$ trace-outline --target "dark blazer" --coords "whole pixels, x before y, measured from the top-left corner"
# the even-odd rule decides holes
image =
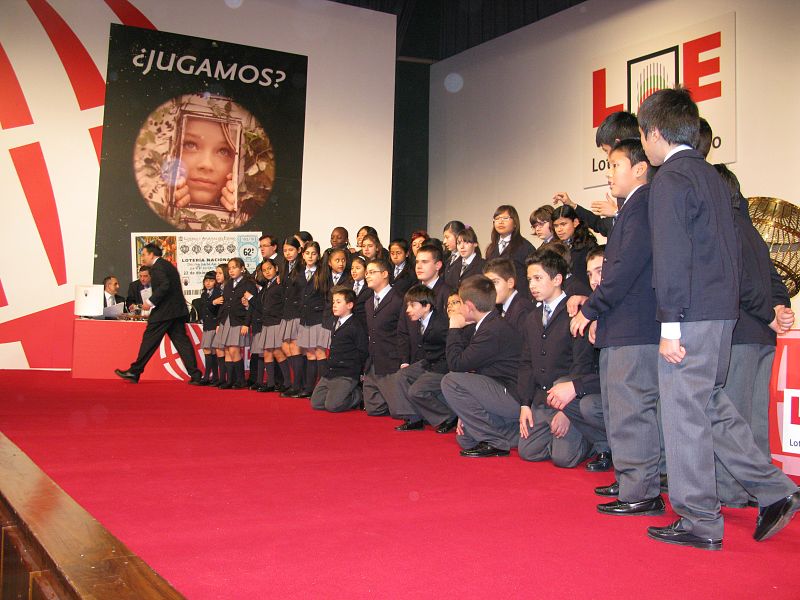
[[[463,274],[461,274],[463,260],[460,256],[452,266],[445,272],[445,282],[451,290],[457,290],[461,281],[467,277],[478,274],[482,274],[482,269],[485,262],[483,258],[476,255]]]
[[[346,377],[354,379],[358,379],[363,372],[366,360],[369,354],[369,343],[366,331],[359,320],[353,315],[337,330],[332,331],[330,351],[328,362],[328,369],[325,376],[329,378],[338,377]]]
[[[517,293],[512,300],[504,317],[506,321],[510,324],[515,331],[520,332],[522,331],[523,324],[527,315],[533,308],[532,302],[526,297],[519,293]],[[503,305],[499,305],[501,310]]]
[[[125,305],[124,307],[127,313],[127,311],[126,298],[118,294],[114,294],[114,300],[115,304],[123,303]]]
[[[352,288],[353,282],[352,278],[349,273],[349,270],[345,270],[341,275],[337,284],[334,285],[333,280],[333,273],[329,274],[328,283],[328,292],[325,297],[325,304],[323,310],[322,326],[332,331],[338,319],[332,314],[332,291],[334,287],[342,286],[345,287]]]
[[[383,298],[376,312],[374,305],[374,296],[370,301],[365,303],[367,327],[369,338],[370,363],[374,367],[376,375],[388,375],[396,372],[401,364],[398,352],[397,337],[398,322],[404,315],[402,299],[393,288]]]
[[[653,344],[658,344],[660,340],[660,325],[656,318],[656,299],[652,284],[652,251],[649,220],[649,205],[650,185],[643,185],[634,192],[621,208],[605,249],[601,283],[580,310],[586,318],[597,321],[596,344],[597,348]]]
[[[739,313],[740,262],[738,241],[734,229],[729,189],[714,168],[696,150],[688,149],[674,154],[658,170],[651,184],[649,208],[653,253],[653,279],[657,301],[657,319],[662,322],[721,320],[736,320]]]
[[[447,314],[447,299],[451,293],[451,289],[445,282],[444,277],[439,277],[432,289],[434,293],[434,309],[443,314]],[[398,335],[408,338],[410,330],[417,326],[408,317],[405,313],[405,302],[403,304],[402,314],[398,326]]]
[[[199,321],[202,322],[204,331],[211,331],[215,329],[218,324],[218,314],[221,306],[213,304],[213,300],[221,296],[222,292],[219,286],[215,285],[210,291],[204,289],[200,296],[192,301],[197,313]]]
[[[251,319],[251,326],[254,334],[263,328],[280,324],[283,312],[284,302],[284,287],[278,282],[276,277],[271,283],[265,281],[257,296],[249,303],[253,312]]]
[[[569,296],[575,295],[590,296],[592,291],[587,278],[582,279],[570,274],[564,281],[561,289]]]
[[[568,378],[573,382],[578,398],[590,393],[600,393],[600,385],[598,363],[598,354],[585,335],[573,337],[570,332],[570,319],[566,311],[567,297],[558,304],[545,329],[542,324],[543,305],[536,306],[528,315],[522,331],[523,337],[523,346],[519,376],[519,392],[522,403],[528,406],[546,406],[547,392],[558,378]]]
[[[137,279],[130,283],[128,289],[126,297],[124,300],[127,308],[131,305],[138,304],[142,304],[141,292],[144,288],[141,282]]]
[[[612,217],[602,217],[576,203],[575,211],[583,223],[592,230],[608,238],[615,224],[615,219]],[[620,205],[621,199],[617,198],[617,205]]]
[[[356,301],[354,305],[353,312],[354,316],[361,322],[365,330],[367,329],[366,314],[366,304],[373,299],[373,291],[367,286],[366,281],[362,281],[362,285],[361,289],[356,297]],[[354,290],[355,281],[350,284]]]
[[[521,337],[495,310],[485,316],[476,333],[474,327],[456,328],[449,329],[446,350],[447,363],[450,371],[459,372],[473,372],[490,377],[506,388],[507,392],[517,399],[517,377],[522,346]]]
[[[281,275],[281,284],[284,289],[284,306],[283,319],[290,320],[300,317],[300,309],[301,299],[307,282],[306,281],[303,274],[297,271],[288,271],[285,267]]]
[[[535,249],[533,245],[522,236],[519,241],[515,244],[513,240],[504,250],[502,254],[498,253],[498,247],[497,243],[489,245],[485,254],[485,260],[501,257],[507,257],[512,259],[514,263],[516,272],[515,287],[523,296],[530,297],[530,293],[527,281],[527,268],[525,264],[526,259]]]
[[[234,280],[230,279],[226,282],[223,288],[223,301],[218,314],[219,324],[224,325],[225,321],[230,317],[230,325],[236,327],[236,326],[251,325],[252,311],[247,307],[243,306],[241,301],[247,291],[255,297],[258,295],[258,290],[254,281],[247,277],[243,277],[234,289]]]
[[[446,283],[451,284],[454,279],[454,276],[452,272],[455,267],[455,263],[459,261],[460,258],[457,251],[451,253],[449,251],[443,259],[443,264],[442,273],[439,275],[444,277]],[[458,278],[458,270],[455,276],[456,282]],[[451,263],[451,259],[454,255],[455,257]],[[459,269],[460,271],[460,264]]]
[[[300,324],[304,326],[322,325],[326,300],[325,295],[315,287],[315,277],[313,276],[306,282],[304,272],[299,272],[300,278],[303,281],[304,285],[300,299]]]
[[[449,326],[449,317],[444,313],[434,309],[429,320],[424,334],[420,335],[419,322],[411,322],[405,335],[400,334],[398,327],[398,347],[401,364],[413,364],[423,360],[423,368],[428,371],[444,374],[448,372],[445,348]]]
[[[174,319],[188,320],[188,311],[186,301],[183,294],[180,276],[174,265],[164,258],[159,257],[150,268],[152,295],[149,301],[154,305],[148,320],[152,322],[161,322]]]
[[[285,268],[286,261],[281,253],[277,253],[273,260],[277,268],[279,274],[282,273]],[[255,279],[259,286],[265,281],[261,268],[263,263],[263,259],[258,265],[255,270]]]
[[[576,280],[575,284],[580,283],[590,290],[589,281],[587,273],[586,257],[589,251],[597,245],[594,241],[589,241],[578,249],[570,247],[570,267],[571,279]]]
[[[418,283],[415,272],[413,261],[408,257],[403,268],[396,278],[394,275],[394,266],[392,265],[390,269],[390,283],[401,297],[405,295],[409,288]]]

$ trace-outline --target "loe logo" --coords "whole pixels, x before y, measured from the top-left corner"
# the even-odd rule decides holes
[[[655,91],[680,84],[690,90],[700,109],[701,115],[709,121],[714,133],[710,161],[728,163],[736,161],[735,100],[735,13],[730,13],[719,18],[667,34],[634,47],[621,50],[593,62],[587,70],[585,78],[587,89],[584,105],[585,125],[582,174],[584,188],[606,185],[607,162],[595,143],[596,129],[609,114],[624,110],[636,113],[642,102]]]

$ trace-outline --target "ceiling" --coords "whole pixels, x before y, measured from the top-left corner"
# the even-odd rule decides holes
[[[583,2],[585,0],[332,0],[340,3],[397,15],[397,50],[398,60],[434,62],[451,56]]]

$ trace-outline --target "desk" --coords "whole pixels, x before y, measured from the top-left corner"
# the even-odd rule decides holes
[[[784,421],[784,409],[788,410],[790,406],[784,406],[784,389],[800,390],[800,330],[792,330],[787,333],[778,337],[776,352],[770,383],[770,448],[773,462],[787,474],[791,476],[797,481],[800,476],[800,453],[785,452],[782,447],[782,441]]]
[[[146,323],[142,321],[74,319],[72,378],[105,379],[116,379],[115,368],[126,370],[137,355]],[[149,362],[141,376],[141,381],[166,381],[175,380],[188,381],[189,376],[169,337],[165,336],[158,349]],[[204,354],[198,350],[202,335],[202,325],[193,323],[187,325],[187,333],[194,346],[199,368],[204,368]]]

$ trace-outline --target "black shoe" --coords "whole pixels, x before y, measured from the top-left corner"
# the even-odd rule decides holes
[[[459,455],[466,457],[504,457],[510,454],[509,450],[503,450],[492,446],[486,442],[480,442],[478,445],[470,449],[462,450]]]
[[[408,420],[405,420],[404,423],[394,428],[397,431],[401,431],[424,430],[424,422],[421,420],[412,421]]]
[[[366,411],[366,407],[364,402],[362,399],[356,406],[354,410],[362,411]]]
[[[301,398],[310,398],[312,394],[312,392],[306,391],[301,391],[294,397]]]
[[[203,378],[201,378],[198,383],[197,385],[202,386],[208,386],[212,385],[212,383],[209,379]]]
[[[619,484],[616,480],[610,485],[606,486],[596,487],[594,491],[597,495],[609,497],[617,497],[619,493]]]
[[[257,383],[253,383],[248,386],[248,387],[250,390],[257,391],[261,385]]]
[[[611,515],[632,516],[659,515],[665,513],[665,504],[661,495],[651,499],[635,502],[624,502],[617,500],[608,503],[596,505],[598,512]]]
[[[259,386],[256,391],[262,393],[270,392],[274,392],[276,387],[272,386],[262,385],[264,386]]]
[[[233,384],[227,389],[232,389],[236,390],[247,389],[248,387],[246,383],[242,382],[238,382]]]
[[[200,378],[191,378],[187,383],[190,385],[196,386],[200,386],[205,385]]]
[[[281,397],[294,398],[295,398],[299,397],[300,391],[292,388],[289,389],[280,394]]]
[[[440,434],[444,434],[448,433],[452,431],[457,427],[458,419],[457,417],[454,417],[445,421],[436,427],[435,431]]]
[[[660,491],[663,492],[668,493],[668,477],[666,473],[662,473],[661,475],[660,473]]]
[[[232,384],[230,381],[226,381],[226,382],[219,385],[218,388],[219,389],[223,390],[232,389]]]
[[[756,527],[753,536],[756,541],[763,541],[773,536],[786,526],[791,520],[794,515],[800,508],[800,489],[794,493],[766,507],[760,508]]]
[[[612,459],[612,455],[610,451],[598,453],[595,459],[586,464],[586,470],[593,472],[603,472],[608,471],[613,467]]]
[[[681,520],[679,519],[670,525],[665,527],[648,527],[647,532],[648,537],[661,542],[709,550],[721,550],[722,546],[722,539],[718,539],[702,538],[684,530],[680,526]]]
[[[119,369],[115,369],[115,374],[120,377],[132,383],[138,383],[139,379],[139,375],[129,370],[123,371]]]

